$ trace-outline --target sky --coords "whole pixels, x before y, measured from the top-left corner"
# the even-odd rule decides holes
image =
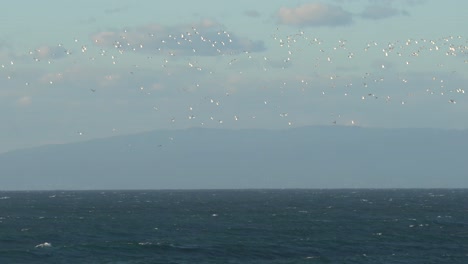
[[[449,129],[468,129],[468,101],[465,92],[468,88],[468,45],[466,33],[468,1],[407,0],[249,1],[245,0],[229,1],[202,0],[196,1],[109,0],[51,1],[4,1],[0,32],[0,152],[49,144],[67,143],[160,129],[178,129],[197,127],[241,129],[254,128],[277,129],[314,125],[333,125],[396,128],[411,127]]]

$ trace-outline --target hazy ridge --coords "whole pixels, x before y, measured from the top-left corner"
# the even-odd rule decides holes
[[[0,190],[61,189],[119,189],[256,188],[442,188],[467,187],[468,164],[467,160],[468,142],[468,131],[425,129],[385,129],[337,126],[321,127],[317,126],[277,130],[232,130],[195,128],[183,130],[159,131],[60,145],[51,145],[0,154]]]

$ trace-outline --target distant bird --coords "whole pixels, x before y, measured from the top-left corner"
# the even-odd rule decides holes
[[[92,89],[94,88],[90,89],[92,92],[96,92],[96,89]]]

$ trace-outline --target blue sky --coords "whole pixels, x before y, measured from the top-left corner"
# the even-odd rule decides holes
[[[38,2],[12,1],[4,4],[0,40],[0,152],[52,143],[64,143],[158,129],[174,129],[191,127],[256,128],[285,129],[289,127],[309,125],[353,125],[372,127],[427,127],[449,129],[468,129],[466,89],[468,60],[466,32],[468,1],[394,0],[264,1],[146,1],[97,1],[83,0]]]

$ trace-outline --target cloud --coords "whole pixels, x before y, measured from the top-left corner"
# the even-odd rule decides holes
[[[12,60],[17,62],[21,61],[25,62],[29,62],[33,59],[37,61],[43,60],[60,59],[65,57],[70,54],[68,50],[64,48],[61,44],[53,46],[51,45],[43,45],[36,48],[27,52],[17,50],[15,46],[9,42],[0,38],[0,57],[4,60]]]
[[[259,17],[260,15],[260,13],[258,11],[254,10],[248,10],[244,12],[245,15],[249,17]]]
[[[424,4],[429,0],[407,0],[405,1],[408,5],[413,6],[420,5]]]
[[[24,96],[22,97],[17,100],[17,104],[20,106],[27,106],[31,104],[32,100],[33,99],[29,96]]]
[[[287,25],[296,26],[340,26],[347,25],[352,23],[352,15],[338,6],[325,4],[321,3],[309,3],[293,8],[281,7],[277,14],[278,23]]]
[[[362,3],[368,2],[365,8],[361,13],[356,15],[366,19],[376,20],[389,18],[400,15],[407,16],[410,14],[405,8],[415,8],[428,2],[425,0],[335,0],[333,1],[343,5],[351,4]],[[401,8],[394,8],[395,5],[399,6]]]
[[[11,48],[11,46],[7,43],[5,39],[0,38],[0,50],[6,49],[7,48]]]
[[[80,23],[83,24],[92,24],[97,22],[97,18],[92,16],[85,18],[79,20]]]
[[[368,2],[374,4],[378,4],[391,5],[392,3],[405,4],[403,5],[415,6],[424,4],[429,0],[333,0],[334,2],[343,3],[352,3],[352,4],[360,2]]]
[[[90,36],[94,44],[103,47],[113,47],[122,51],[132,51],[153,54],[158,51],[170,52],[171,55],[204,56],[213,56],[223,54],[237,54],[245,51],[254,52],[264,51],[266,49],[263,41],[254,41],[231,32],[227,32],[220,24],[212,20],[206,19],[191,25],[166,26],[159,24],[150,24],[126,30],[113,30],[97,32]]]
[[[6,40],[1,38],[0,39],[0,59],[3,61],[5,61],[18,58],[14,51],[14,45],[13,45]],[[0,64],[4,64],[2,63],[0,63]]]
[[[115,7],[106,9],[103,11],[107,14],[115,14],[127,11],[131,7],[127,6],[122,6],[120,7]]]
[[[402,14],[406,14],[408,13],[390,6],[378,5],[370,5],[365,8],[361,14],[361,17],[374,20],[384,19]]]
[[[67,50],[63,47],[59,45],[57,46],[51,46],[45,45],[40,47],[35,49],[35,50],[30,52],[30,56],[31,54],[35,59],[39,60],[54,59],[59,59],[65,57],[67,54]]]

